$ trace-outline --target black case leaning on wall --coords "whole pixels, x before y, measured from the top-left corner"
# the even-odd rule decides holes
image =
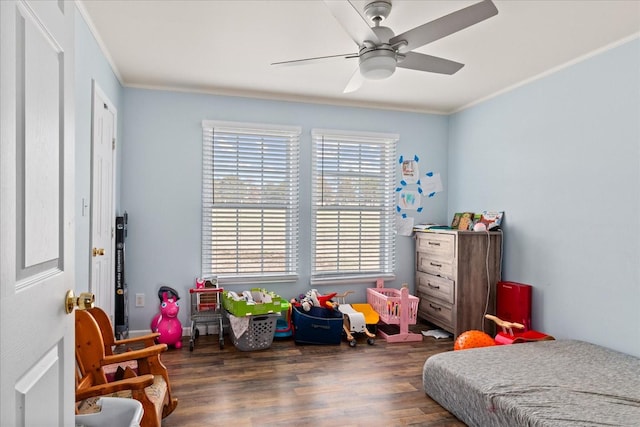
[[[125,242],[127,234],[127,229],[128,215],[125,211],[124,215],[116,217],[116,223],[115,242],[116,246],[115,253],[115,317],[114,321],[115,325],[115,335],[117,339],[121,339],[128,338],[129,331],[128,318],[128,296],[125,272]]]

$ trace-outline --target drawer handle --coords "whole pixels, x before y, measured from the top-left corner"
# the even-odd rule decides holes
[[[431,284],[432,283],[427,283],[427,285],[429,288],[436,289],[440,289],[440,286],[436,286]]]
[[[440,243],[438,242],[433,242],[429,241],[428,244],[431,245],[436,246],[440,246]]]
[[[428,305],[433,309],[437,311],[441,311],[442,309],[441,307],[435,306],[431,304]]]
[[[440,268],[441,266],[442,268],[442,264],[438,264],[436,263],[430,262],[430,265],[436,267]]]

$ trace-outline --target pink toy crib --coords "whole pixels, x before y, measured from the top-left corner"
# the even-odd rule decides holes
[[[419,298],[408,294],[408,287],[404,283],[401,290],[390,288],[384,288],[384,283],[381,279],[377,284],[377,288],[367,288],[367,301],[379,315],[381,321],[387,325],[399,325],[399,333],[394,333],[393,328],[378,327],[378,332],[383,338],[389,342],[405,342],[422,341],[422,335],[409,332],[408,328],[409,324],[416,324],[418,308]]]

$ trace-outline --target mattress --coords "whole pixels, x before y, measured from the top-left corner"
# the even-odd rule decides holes
[[[436,354],[426,360],[423,370],[423,387],[427,394],[462,421],[470,426],[640,426],[640,359],[586,342],[574,340],[556,340],[462,350]]]

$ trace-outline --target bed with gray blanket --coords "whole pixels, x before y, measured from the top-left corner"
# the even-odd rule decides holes
[[[640,426],[640,358],[635,357],[582,341],[572,340],[555,340],[462,350],[437,354],[427,359],[423,369],[423,385],[426,393],[467,425],[472,426]]]

